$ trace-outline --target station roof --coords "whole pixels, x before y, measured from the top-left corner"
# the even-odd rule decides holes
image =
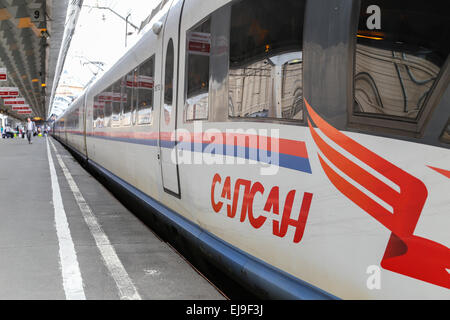
[[[19,94],[31,108],[33,117],[47,118],[48,101],[55,76],[56,66],[65,30],[65,26],[69,0],[0,0],[0,70],[6,70],[7,81],[0,81],[0,88],[5,87],[18,88]],[[5,105],[4,100],[0,98],[0,109],[3,113],[23,121],[28,115],[20,114],[12,110],[12,105]]]

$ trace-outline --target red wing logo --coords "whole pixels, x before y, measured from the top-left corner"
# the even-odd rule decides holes
[[[450,249],[443,245],[427,239],[413,235],[427,197],[428,191],[423,182],[394,165],[340,132],[322,119],[305,100],[305,104],[311,119],[317,127],[325,136],[343,149],[399,187],[400,191],[397,191],[349,159],[329,145],[317,132],[308,118],[308,123],[312,137],[324,157],[338,169],[354,181],[393,208],[393,212],[391,212],[356,187],[339,174],[318,154],[321,165],[328,178],[337,189],[349,199],[392,232],[381,263],[383,268],[397,273],[450,289],[450,275],[445,268],[450,269]]]
[[[450,171],[434,167],[430,166],[428,166],[428,167],[445,176],[450,179]]]

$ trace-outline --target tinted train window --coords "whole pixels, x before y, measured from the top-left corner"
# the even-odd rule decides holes
[[[185,107],[185,120],[203,120],[208,119],[208,111],[209,99],[208,95],[209,91],[210,51],[211,45],[210,18],[196,27],[187,32],[187,48],[188,52],[187,61],[187,87]]]
[[[138,68],[138,72],[136,88],[137,92],[138,100],[138,124],[151,124],[153,119],[153,107],[154,73],[154,58],[152,57],[144,63]]]
[[[99,101],[99,95],[98,95],[94,97],[93,112],[93,128],[96,128],[97,126],[98,113]]]
[[[99,128],[103,128],[105,125],[105,96],[103,91],[102,93],[101,93],[95,97],[94,102],[94,127]]]
[[[169,124],[171,117],[172,112],[173,96],[173,88],[174,66],[174,51],[173,42],[171,38],[168,43],[166,55],[165,71],[164,94],[164,114],[165,124]]]
[[[441,136],[441,141],[445,142],[446,143],[450,143],[450,118],[449,121],[447,123],[446,127],[443,132]]]
[[[114,126],[118,126],[120,125],[121,103],[120,99],[122,91],[121,79],[120,79],[114,83],[110,92],[107,92],[107,101],[111,101],[112,105],[112,121],[111,125]]]
[[[450,44],[449,13],[445,10],[444,1],[378,0],[362,0],[358,29],[355,62],[355,71],[354,88],[355,102],[353,108],[353,115],[384,119],[393,119],[405,122],[417,123],[420,117],[432,107],[431,96],[435,87],[439,80],[440,74],[450,51]],[[416,127],[414,131],[419,131],[421,127]]]
[[[74,129],[78,129],[79,125],[80,108],[78,107],[74,110],[73,114],[74,116],[73,123]]]
[[[230,67],[228,79],[229,85],[229,117],[258,117],[297,120],[303,120],[302,64],[303,21],[306,1],[292,0],[275,1],[271,0],[244,0],[233,4],[231,14],[230,47],[230,55],[229,59]]]
[[[124,77],[122,81],[122,95],[121,100],[123,104],[123,125],[127,125],[131,124],[131,115],[133,111],[135,104],[136,99],[135,95],[134,88],[136,81],[136,70],[133,70]]]
[[[106,127],[110,127],[111,125],[112,109],[112,87],[110,86],[100,95],[98,103],[98,109],[100,110],[104,110],[104,117],[103,126]]]

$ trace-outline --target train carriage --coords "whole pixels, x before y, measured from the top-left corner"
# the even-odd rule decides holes
[[[450,95],[449,80],[450,22],[442,1],[292,0],[275,1],[265,0],[164,0],[135,45],[113,66],[84,92],[56,122],[54,135],[103,178],[154,227],[162,229],[166,239],[189,256],[204,259],[262,298],[295,299],[450,299],[450,214]]]

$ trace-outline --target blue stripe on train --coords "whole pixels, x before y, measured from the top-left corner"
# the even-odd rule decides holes
[[[178,144],[178,150],[185,150],[193,152],[210,153],[210,154],[231,156],[244,159],[257,161],[263,163],[270,164],[308,173],[312,173],[310,163],[308,158],[299,157],[282,153],[279,153],[268,151],[261,149],[251,148],[240,146],[223,145],[204,143],[192,143],[182,142]]]
[[[282,153],[277,153],[260,149],[237,146],[223,145],[204,143],[197,143],[181,142],[177,145],[180,151],[184,150],[188,151],[195,152],[225,155],[250,160],[254,160],[263,163],[275,165],[312,174],[310,163],[308,158],[299,157]],[[158,146],[158,139],[142,139],[118,137],[102,136],[91,136],[91,137],[128,143],[152,146]],[[161,147],[168,149],[173,149],[175,145],[175,141],[170,141],[160,140]]]

